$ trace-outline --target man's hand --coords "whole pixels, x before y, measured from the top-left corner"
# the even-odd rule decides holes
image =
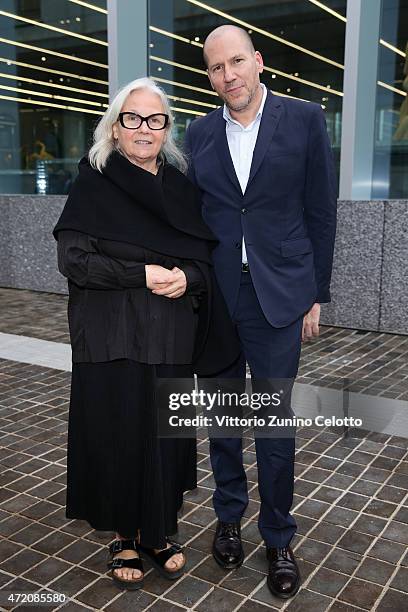
[[[320,311],[321,307],[319,303],[315,303],[312,307],[306,314],[303,319],[302,338],[302,342],[307,341],[319,335],[319,329]]]
[[[187,286],[187,281],[185,273],[179,268],[175,267],[171,270],[167,270],[166,268],[161,268],[161,266],[146,266],[146,276],[148,288],[152,289],[152,293],[170,298],[176,298],[180,297],[185,293]],[[149,267],[160,268],[168,274],[154,271],[151,275],[155,278],[158,278],[158,281],[153,281],[149,287],[147,268],[151,268]]]

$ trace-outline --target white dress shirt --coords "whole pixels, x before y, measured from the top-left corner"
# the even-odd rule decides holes
[[[249,177],[253,154],[257,138],[263,110],[267,94],[267,88],[261,83],[263,90],[263,95],[261,103],[255,118],[247,127],[243,127],[239,122],[231,117],[229,110],[224,103],[223,116],[226,122],[226,133],[229,149],[237,177],[243,194],[245,193]],[[244,238],[243,236],[242,247],[242,262],[247,264],[247,257]]]

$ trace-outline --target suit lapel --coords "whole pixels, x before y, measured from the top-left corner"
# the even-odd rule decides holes
[[[256,143],[254,150],[247,188],[257,172],[263,160],[268,149],[280,119],[282,111],[282,103],[278,96],[273,95],[269,90],[268,92],[263,111]]]
[[[218,112],[218,116],[215,124],[214,133],[214,142],[216,150],[223,168],[231,182],[241,195],[243,194],[235,171],[228,144],[226,133],[226,124],[223,115],[222,107]]]

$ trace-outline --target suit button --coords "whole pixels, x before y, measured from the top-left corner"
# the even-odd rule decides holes
[[[235,245],[235,247],[238,249],[242,247],[240,246],[242,246],[240,242],[236,242]]]
[[[242,208],[241,211],[242,214],[246,214],[248,212],[246,208]]]

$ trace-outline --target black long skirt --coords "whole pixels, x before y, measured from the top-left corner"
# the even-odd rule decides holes
[[[95,529],[118,532],[121,536],[134,537],[140,529],[141,543],[147,547],[164,548],[166,544],[165,537],[177,532],[177,512],[182,505],[183,493],[196,487],[196,439],[158,438],[158,417],[154,391],[157,377],[178,378],[192,378],[191,366],[148,365],[125,359],[110,362],[73,364],[69,418],[66,517],[85,520]]]

